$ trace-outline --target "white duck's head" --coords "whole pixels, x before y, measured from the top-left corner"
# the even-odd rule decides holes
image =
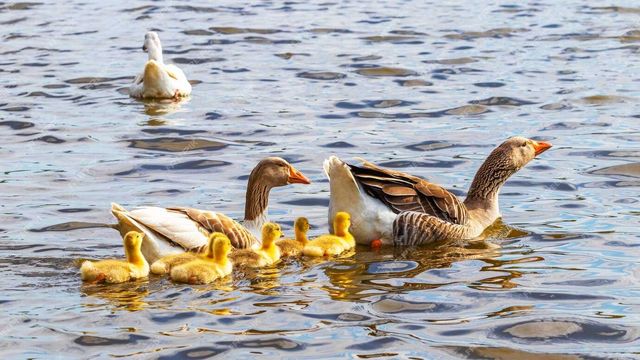
[[[157,61],[161,63],[163,62],[162,51],[162,46],[159,37],[157,33],[152,31],[150,31],[145,34],[145,38],[143,48],[142,46],[142,50],[148,53],[148,59]]]

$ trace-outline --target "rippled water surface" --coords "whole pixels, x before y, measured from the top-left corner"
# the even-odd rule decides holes
[[[0,147],[2,175],[0,179],[0,349],[3,358],[102,357],[206,358],[214,355],[307,358],[346,356],[357,358],[560,358],[632,358],[640,356],[640,240],[638,195],[640,186],[639,104],[640,4],[615,0],[599,6],[578,2],[395,1],[386,4],[354,1],[225,2],[54,1],[45,3],[0,3]],[[513,177],[501,192],[503,222],[491,229],[487,240],[465,245],[441,245],[414,251],[357,249],[356,254],[326,262],[290,261],[254,273],[235,273],[232,283],[195,287],[175,285],[161,277],[112,287],[81,285],[77,267],[80,259],[118,257],[122,254],[120,235],[104,225],[115,223],[108,209],[112,200],[129,207],[148,204],[183,205],[218,210],[241,218],[246,176],[258,160],[271,154],[285,157],[314,181],[312,185],[283,187],[272,192],[270,216],[290,231],[295,216],[309,216],[314,234],[325,232],[328,185],[321,170],[322,160],[333,153],[347,159],[359,156],[388,167],[426,177],[463,196],[477,167],[495,145],[515,134],[551,141],[555,146]],[[181,103],[134,101],[125,89],[147,58],[141,50],[144,31],[157,30],[165,48],[165,59],[179,65],[194,83],[193,97]]]

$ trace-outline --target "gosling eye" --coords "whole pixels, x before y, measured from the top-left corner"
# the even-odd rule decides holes
[[[519,146],[524,147],[528,146],[527,145],[527,142],[525,141]]]

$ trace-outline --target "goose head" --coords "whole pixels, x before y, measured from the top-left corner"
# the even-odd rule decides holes
[[[310,184],[311,182],[308,178],[285,160],[278,157],[269,157],[260,161],[253,170],[249,176],[246,195],[245,210],[245,221],[258,221],[257,230],[265,219],[267,210],[269,193],[272,188],[284,186],[291,184]]]
[[[537,156],[541,154],[553,146],[549,142],[537,141],[523,137],[516,136],[508,139],[494,149],[476,173],[467,197],[469,201],[465,200],[466,204],[479,200],[485,208],[490,204],[497,209],[497,195],[500,189],[507,179],[526,165]]]
[[[150,31],[145,34],[145,38],[144,43],[142,49],[143,51],[148,53],[148,60],[153,60],[157,61],[161,63],[163,62],[162,53],[162,48],[160,40],[158,35],[156,32]]]
[[[552,147],[550,143],[541,141],[537,141],[519,136],[515,136],[506,140],[493,151],[487,160],[494,159],[494,166],[502,169],[514,173],[523,167],[540,154]]]
[[[311,181],[304,175],[284,159],[277,157],[268,157],[259,162],[250,175],[250,179],[253,178],[258,179],[268,188],[278,187],[296,183],[305,184],[310,184]]]

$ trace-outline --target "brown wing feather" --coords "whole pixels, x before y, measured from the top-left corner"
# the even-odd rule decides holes
[[[414,211],[431,215],[448,222],[455,224],[464,224],[467,220],[467,210],[457,197],[445,189],[416,176],[393,170],[385,169],[363,160],[363,166],[348,165],[355,179],[367,194],[381,201],[395,213],[399,213],[407,211]]]
[[[435,216],[443,220],[456,224],[465,224],[468,216],[466,206],[452,193],[438,185],[425,181],[421,181],[415,185],[415,189],[420,193],[419,198],[424,212]]]
[[[414,183],[425,179],[423,179],[417,176],[394,170],[388,169],[383,168],[376,165],[361,158],[359,159],[362,163],[363,168],[366,168],[372,170],[395,177],[401,179],[405,179],[406,181]]]
[[[191,208],[171,208],[171,210],[182,212],[202,227],[201,230],[209,234],[213,232],[220,232],[226,235],[230,240],[233,247],[239,249],[249,248],[258,242],[254,235],[240,223],[221,213]]]

